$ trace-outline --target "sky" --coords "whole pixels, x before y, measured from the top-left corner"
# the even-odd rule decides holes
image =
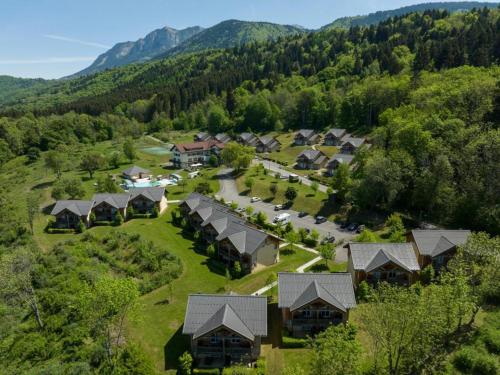
[[[318,28],[340,17],[364,14],[380,10],[392,9],[421,2],[432,2],[436,0],[216,0],[0,0],[0,75],[7,75],[29,78],[58,78],[72,74],[90,65],[95,58],[118,42],[137,40],[153,30],[167,25],[178,29],[196,25],[208,27],[228,19],[234,19],[300,25],[310,29]]]

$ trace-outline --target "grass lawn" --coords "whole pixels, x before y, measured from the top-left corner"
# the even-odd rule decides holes
[[[337,208],[333,203],[328,201],[326,193],[318,191],[315,193],[310,186],[297,183],[291,183],[287,180],[276,179],[272,173],[265,174],[260,171],[258,167],[252,167],[242,175],[236,179],[237,186],[240,193],[249,196],[257,196],[266,202],[276,204],[282,204],[286,202],[284,194],[289,185],[296,188],[298,192],[297,198],[295,199],[291,208],[296,211],[304,211],[311,215],[320,215],[329,217],[336,213]],[[254,184],[250,192],[245,185],[245,180],[248,176],[254,179]],[[269,187],[274,183],[278,185],[277,195],[273,197]]]
[[[168,248],[170,252],[178,256],[182,260],[184,267],[184,274],[173,283],[171,299],[168,287],[160,288],[142,297],[142,320],[136,323],[130,324],[130,333],[133,340],[140,343],[143,347],[152,357],[159,371],[165,368],[174,369],[177,365],[177,359],[189,346],[188,339],[181,334],[187,298],[190,293],[219,293],[231,290],[241,293],[251,293],[265,285],[270,273],[287,270],[293,270],[313,257],[313,254],[298,250],[289,254],[282,254],[280,263],[238,280],[227,280],[225,276],[210,271],[210,264],[207,257],[194,251],[192,242],[181,235],[180,230],[169,223],[170,215],[168,213],[157,219],[153,220],[133,220],[127,223],[123,227],[128,233],[139,233],[145,238],[150,239],[158,245]],[[97,230],[107,230],[100,226]]]
[[[334,263],[332,260],[328,261],[328,266],[326,265],[324,261],[321,261],[305,269],[305,272],[347,272],[347,262],[341,263]]]

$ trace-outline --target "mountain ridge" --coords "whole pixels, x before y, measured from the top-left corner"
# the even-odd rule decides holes
[[[144,62],[150,60],[156,56],[165,52],[170,49],[175,47],[196,34],[204,30],[201,26],[194,26],[179,30],[166,26],[165,27],[157,29],[147,34],[146,36],[135,41],[129,41],[117,43],[110,49],[97,57],[97,59],[88,67],[66,78],[71,78],[93,74],[104,70],[134,63]]]

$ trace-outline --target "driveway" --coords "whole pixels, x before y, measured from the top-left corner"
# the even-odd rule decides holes
[[[291,221],[295,229],[301,228],[314,229],[319,233],[321,238],[331,235],[335,236],[337,241],[343,239],[347,242],[352,239],[353,233],[340,229],[340,226],[330,221],[320,224],[315,224],[314,218],[310,216],[299,218],[297,212],[293,210],[286,210],[274,211],[274,205],[269,203],[261,202],[250,203],[250,197],[239,195],[235,180],[230,174],[231,169],[224,169],[219,172],[218,176],[220,184],[220,190],[217,195],[227,201],[237,203],[239,207],[253,206],[255,212],[264,212],[270,222],[278,213],[285,212],[291,214]],[[342,247],[338,247],[336,254],[336,263],[347,262],[347,250]]]
[[[294,173],[285,169],[279,164],[269,160],[253,159],[252,164],[254,165],[263,164],[264,168],[269,170],[272,172],[287,176]],[[299,175],[299,180],[301,180],[304,185],[310,186],[314,182],[308,178]],[[319,183],[318,182],[319,186],[318,190],[322,192],[327,192],[328,186]]]

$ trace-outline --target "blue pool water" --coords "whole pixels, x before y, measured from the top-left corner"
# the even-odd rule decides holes
[[[129,180],[124,180],[124,184],[126,188],[127,189],[135,187],[137,188],[148,187],[167,186],[172,185],[176,185],[178,184],[174,181],[169,179],[161,179],[163,180],[155,181],[137,182],[133,182]]]

